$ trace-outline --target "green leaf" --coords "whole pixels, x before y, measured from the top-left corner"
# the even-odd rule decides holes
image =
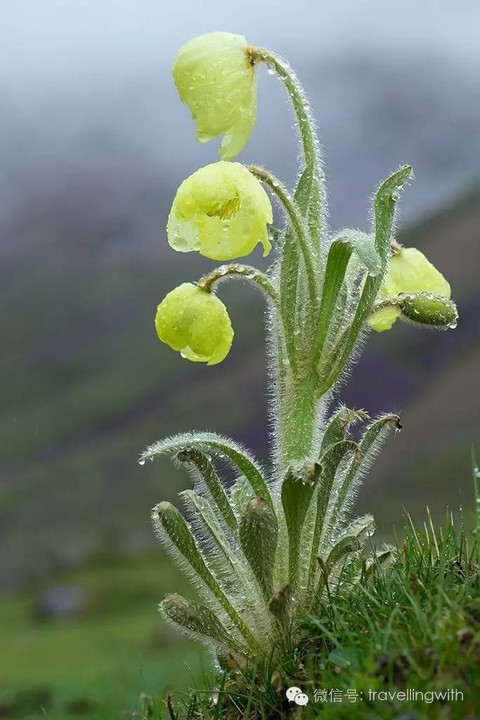
[[[207,533],[214,542],[221,554],[227,562],[231,569],[236,575],[238,567],[237,560],[232,552],[228,541],[220,525],[210,504],[198,494],[192,490],[188,489],[179,494],[184,500],[188,509],[194,511]]]
[[[412,166],[404,166],[382,183],[376,193],[374,203],[375,231],[375,247],[382,264],[382,270],[377,276],[367,276],[354,318],[349,327],[341,354],[322,386],[321,390],[324,392],[333,385],[346,366],[356,342],[371,311],[381,285],[388,262],[396,202],[398,198],[398,191],[412,174]]]
[[[316,573],[318,564],[317,560],[322,538],[327,509],[338,468],[345,460],[348,456],[357,452],[358,446],[355,442],[348,440],[344,440],[335,444],[328,449],[322,457],[320,461],[321,467],[320,480],[318,484],[315,524],[312,539],[311,547],[309,551],[310,556],[306,596],[307,609],[312,597]]]
[[[198,537],[197,532],[197,526],[200,531],[200,538],[204,539],[207,535],[209,551],[206,559],[208,567],[218,580],[219,584],[228,597],[234,597],[247,598],[254,607],[253,614],[258,617],[258,612],[262,612],[265,618],[265,607],[262,601],[262,596],[252,576],[252,569],[250,559],[243,555],[236,540],[230,542],[219,523],[212,507],[206,500],[192,490],[187,490],[181,493],[188,510],[194,513],[192,524],[194,537]],[[274,552],[267,565],[269,574],[273,575],[274,559]],[[258,502],[266,506],[269,516],[274,514],[264,499],[259,498]],[[267,555],[269,538],[267,535],[264,540],[263,552]],[[241,523],[238,532],[239,539],[242,546],[242,533],[244,529]],[[276,519],[273,515],[274,519],[276,533]],[[260,583],[263,592],[265,587]]]
[[[290,470],[282,484],[281,497],[287,527],[289,546],[289,583],[295,588],[298,580],[300,552],[301,546],[302,531],[315,488],[319,479],[321,466],[317,463],[305,467],[297,472]]]
[[[320,569],[320,574],[314,594],[313,601],[313,610],[317,611],[321,599],[328,582],[329,576],[338,564],[350,554],[361,549],[361,543],[354,533],[344,536],[334,545],[329,554],[325,563],[319,559]]]
[[[199,450],[193,449],[188,449],[177,453],[177,459],[181,462],[187,464],[194,468],[196,472],[197,484],[206,490],[216,505],[223,519],[232,532],[236,532],[237,528],[237,521],[226,493],[214,466],[207,456]]]
[[[355,534],[347,534],[338,540],[331,550],[326,561],[326,565],[330,573],[332,568],[344,559],[348,555],[361,549],[361,544],[358,538]]]
[[[285,332],[288,354],[291,359],[295,356],[294,340],[295,310],[297,303],[297,287],[300,261],[295,232],[290,222],[286,227],[280,270],[281,311]],[[305,217],[308,211],[315,173],[311,167],[306,167],[300,176],[294,196],[294,200],[301,214]]]
[[[314,358],[315,365],[318,363],[332,322],[336,320],[336,305],[343,282],[348,264],[352,253],[352,247],[350,243],[343,240],[336,240],[331,245],[328,255],[326,267],[316,335],[316,340]]]
[[[184,518],[174,506],[167,502],[162,502],[155,507],[153,513],[153,522],[160,539],[168,550],[176,557],[181,556],[196,577],[204,584],[217,600],[230,619],[239,630],[250,646],[258,652],[260,649],[255,638],[246,624],[223,591],[208,567],[196,544],[188,526]]]
[[[387,547],[379,551],[376,551],[373,557],[367,562],[363,578],[365,580],[374,575],[376,569],[382,567],[382,566],[387,567],[394,561],[396,554],[396,548],[392,547]]]
[[[230,497],[237,517],[241,517],[243,514],[248,503],[252,498],[252,491],[251,486],[244,476],[239,476],[230,489]]]
[[[334,236],[332,242],[342,241],[348,243],[356,253],[362,264],[369,274],[373,276],[378,275],[382,269],[382,262],[376,248],[374,234],[370,234],[352,229],[343,229]]]
[[[355,536],[361,544],[375,533],[375,522],[373,516],[367,513],[366,515],[356,518],[349,522],[346,534]]]
[[[273,573],[278,537],[278,527],[276,515],[263,498],[257,497],[249,501],[239,526],[239,536],[242,549],[267,600],[271,598],[273,591]]]
[[[337,412],[330,418],[326,427],[322,440],[319,456],[321,458],[328,448],[345,438],[345,433],[349,426],[358,421],[368,419],[368,414],[363,410],[356,410],[350,409],[342,405]]]
[[[255,495],[262,497],[273,507],[271,496],[260,467],[256,462],[243,448],[233,441],[215,433],[186,433],[167,438],[158,442],[147,448],[140,457],[140,463],[163,454],[175,455],[180,452],[187,450],[197,450],[208,455],[209,451],[215,453],[222,459],[226,459],[230,464],[239,469],[249,482]]]
[[[210,609],[199,603],[190,601],[178,594],[168,594],[163,599],[159,607],[165,619],[174,625],[188,636],[208,644],[213,644],[223,650],[233,650],[248,655],[248,648],[236,638],[231,630],[227,630],[216,616]]]
[[[364,434],[358,446],[358,452],[352,460],[350,467],[342,483],[329,514],[331,521],[331,527],[329,535],[334,537],[349,507],[358,488],[361,478],[368,470],[383,444],[392,430],[397,430],[401,428],[399,416],[394,414],[380,416],[371,423]]]
[[[269,605],[269,609],[272,614],[282,626],[287,627],[290,625],[290,619],[295,597],[293,587],[289,584],[288,584],[280,590],[272,599]]]
[[[381,259],[376,249],[374,236],[370,234],[353,232],[349,238],[358,256],[370,275],[372,276],[376,276],[382,271],[382,264]]]

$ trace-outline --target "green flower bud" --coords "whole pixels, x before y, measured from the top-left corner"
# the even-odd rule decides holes
[[[225,160],[237,156],[248,140],[256,120],[257,87],[253,65],[245,37],[223,32],[214,32],[197,37],[184,44],[177,53],[172,72],[181,100],[189,105],[192,117],[196,124],[197,140],[201,142],[207,142],[220,135],[225,134],[218,154]]]
[[[401,313],[403,317],[412,322],[438,329],[455,328],[457,323],[458,313],[455,304],[450,300],[425,292],[414,294],[406,294],[401,296]]]
[[[199,169],[183,182],[177,192],[167,223],[167,235],[170,246],[180,252],[198,251],[202,255],[208,258],[221,261],[234,259],[250,254],[260,241],[263,245],[265,257],[271,248],[268,236],[267,224],[273,220],[271,203],[260,182],[241,164],[223,161],[219,161]]]
[[[379,294],[378,299],[387,298],[394,298],[402,294],[427,292],[445,298],[450,298],[451,292],[450,285],[444,277],[427,259],[424,254],[415,248],[401,248],[399,252],[392,257]],[[374,313],[369,322],[372,328],[378,332],[391,329],[396,320],[401,316],[400,303],[397,307],[393,306],[381,309]]]
[[[226,307],[216,296],[191,283],[183,283],[168,294],[158,306],[155,321],[155,325],[158,337],[173,349],[180,352],[183,357],[194,362],[204,362],[211,366],[221,362],[229,352],[234,334]]]

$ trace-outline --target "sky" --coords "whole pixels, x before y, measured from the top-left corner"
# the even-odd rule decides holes
[[[143,162],[173,186],[189,171],[216,158],[214,148],[196,145],[188,110],[180,104],[169,73],[178,46],[190,37],[216,29],[244,34],[250,42],[268,47],[286,56],[303,80],[319,123],[321,141],[326,146],[327,174],[337,199],[332,206],[335,221],[360,223],[374,185],[398,164],[411,161],[417,170],[418,190],[412,203],[406,206],[407,217],[417,216],[465,189],[478,175],[480,152],[477,128],[480,115],[480,96],[478,92],[480,7],[477,1],[407,0],[400,2],[341,0],[300,0],[290,3],[256,0],[236,2],[179,0],[2,0],[0,7],[0,91],[4,112],[0,119],[0,148],[4,169],[0,173],[0,188],[12,202],[32,185],[37,186],[52,173],[61,176],[67,166],[90,164],[102,148],[112,155],[121,148],[143,157]],[[291,183],[295,175],[296,153],[289,114],[285,112],[283,90],[270,78],[259,72],[260,93],[258,122],[245,158],[265,163]],[[355,199],[347,207],[340,194]]]
[[[480,12],[477,0],[463,0],[455,3],[448,0],[407,0],[387,4],[382,0],[359,2],[355,0],[298,0],[289,4],[265,0],[244,0],[240,2],[179,0],[173,3],[156,0],[2,0],[0,11],[2,62],[2,81],[35,81],[41,77],[49,86],[61,81],[71,72],[77,79],[95,70],[99,74],[89,80],[98,81],[109,67],[119,62],[127,72],[137,64],[155,58],[159,61],[170,59],[181,41],[210,30],[224,30],[245,34],[253,43],[274,43],[286,51],[294,48],[306,54],[313,50],[328,53],[344,45],[365,45],[407,53],[421,46],[426,50],[438,51],[466,63],[478,63],[478,36]]]

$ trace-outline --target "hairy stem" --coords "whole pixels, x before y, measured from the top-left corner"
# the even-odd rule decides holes
[[[290,98],[296,115],[298,120],[299,129],[302,141],[302,146],[305,164],[315,166],[318,175],[318,163],[317,150],[318,144],[314,128],[314,122],[310,115],[307,102],[300,84],[289,64],[278,55],[263,48],[252,47],[249,52],[253,63],[264,62],[282,80]]]
[[[246,279],[256,285],[272,302],[278,309],[279,305],[279,298],[277,290],[266,274],[254,267],[241,264],[229,264],[220,266],[201,278],[198,282],[199,287],[200,287],[208,292],[212,292],[215,286],[224,281],[230,278]]]
[[[279,426],[280,460],[282,469],[286,469],[291,461],[307,458],[311,455],[318,411],[318,405],[316,397],[316,390],[317,380],[314,374],[292,382],[284,391],[280,399],[278,420]]]
[[[276,177],[266,170],[254,165],[248,165],[248,169],[252,174],[269,187],[269,188],[276,196],[285,210],[294,229],[304,264],[311,303],[315,304],[317,293],[317,284],[316,271],[313,258],[309,247],[307,231],[302,218],[292,198],[287,190],[283,185]]]

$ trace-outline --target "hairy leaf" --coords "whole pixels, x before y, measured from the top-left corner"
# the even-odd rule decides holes
[[[231,629],[226,629],[214,613],[207,607],[197,602],[190,601],[178,594],[168,594],[163,599],[159,607],[166,620],[173,624],[190,637],[208,644],[213,644],[223,651],[233,649],[248,656],[249,650],[234,634]]]
[[[328,505],[337,470],[342,462],[347,458],[357,452],[358,447],[355,442],[347,440],[343,440],[331,446],[322,457],[320,461],[321,466],[320,479],[316,494],[317,498],[315,522],[311,546],[309,550],[309,565],[307,587],[306,601],[308,605],[312,595],[317,567],[317,558],[324,528],[325,518]]]
[[[342,405],[337,412],[330,419],[324,433],[322,440],[319,456],[321,458],[328,448],[344,439],[347,428],[355,422],[368,419],[368,414],[363,410],[356,410],[350,409]]]
[[[357,490],[361,479],[368,470],[384,442],[392,431],[401,428],[399,415],[391,414],[383,415],[372,422],[364,434],[358,446],[358,453],[353,458],[329,513],[331,520],[331,526],[330,535],[334,537],[341,523],[346,512],[350,506]]]
[[[299,269],[299,257],[294,228],[289,224],[286,229],[280,271],[281,309],[287,343],[289,345],[288,354],[290,358],[294,357],[295,350],[290,343],[294,343],[295,309],[297,305],[297,289]],[[300,176],[294,196],[294,200],[302,216],[307,215],[314,182],[314,170],[310,167],[306,167]]]
[[[194,573],[210,591],[249,644],[251,648],[259,650],[259,646],[253,634],[225,594],[209,569],[192,536],[189,528],[184,518],[174,506],[167,502],[162,502],[155,507],[153,513],[153,521],[160,538],[164,542],[167,549],[171,551],[174,556],[180,554]]]
[[[302,468],[298,473],[293,470],[288,472],[281,489],[281,498],[287,527],[289,547],[289,582],[294,588],[298,582],[299,564],[299,559],[301,548],[302,529],[309,509],[312,497],[320,475],[321,466],[317,463]]]
[[[342,239],[334,241],[331,245],[328,255],[319,314],[318,326],[316,331],[315,364],[319,359],[327,337],[329,329],[336,316],[336,305],[338,298],[345,276],[346,271],[352,252],[352,245]]]
[[[214,502],[218,508],[227,526],[234,532],[237,530],[237,523],[235,515],[232,509],[227,495],[224,489],[214,465],[204,453],[195,449],[187,449],[177,454],[177,459],[181,462],[189,465],[195,469],[197,476],[200,480],[200,485],[205,487]]]
[[[267,600],[273,595],[273,573],[278,537],[278,527],[276,515],[263,498],[257,497],[249,501],[239,526],[239,536],[242,549]]]
[[[271,496],[260,467],[256,462],[243,448],[233,441],[215,433],[187,433],[174,436],[158,442],[147,448],[140,457],[140,462],[153,458],[158,455],[166,454],[174,455],[182,451],[195,449],[207,454],[211,452],[216,453],[220,458],[224,458],[231,464],[240,470],[250,483],[255,495],[262,497],[273,507]]]
[[[375,231],[375,248],[381,260],[382,270],[377,276],[367,276],[356,312],[348,331],[348,335],[340,356],[322,386],[323,393],[333,385],[345,367],[366,320],[370,314],[375,300],[380,288],[388,262],[396,202],[398,198],[398,191],[412,174],[412,166],[404,166],[382,183],[376,193],[374,203]]]

